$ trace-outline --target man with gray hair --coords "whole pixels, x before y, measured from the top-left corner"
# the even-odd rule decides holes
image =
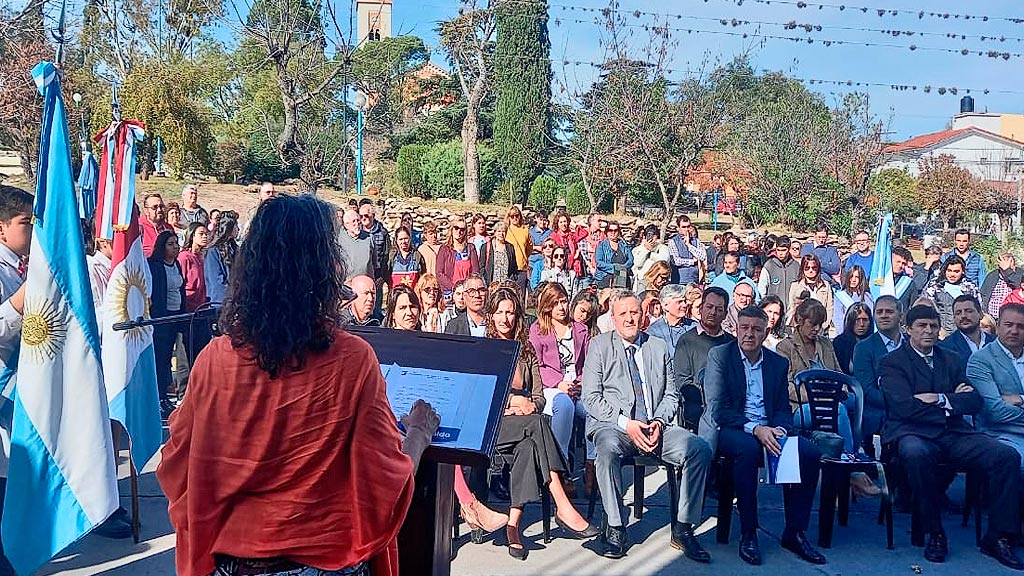
[[[673,515],[670,544],[692,560],[705,563],[710,561],[710,554],[703,549],[693,532],[694,526],[702,521],[705,480],[713,456],[709,444],[688,430],[673,424],[678,410],[678,391],[667,344],[640,331],[641,312],[639,299],[631,291],[619,290],[610,297],[610,309],[615,330],[594,337],[591,341],[584,368],[582,399],[587,411],[587,435],[596,445],[596,475],[607,520],[602,555],[611,558],[623,558],[628,546],[625,527],[627,513],[622,504],[623,490],[621,469],[622,459],[643,454],[651,456],[681,471],[680,497]]]
[[[351,275],[365,275],[375,279],[375,262],[373,246],[368,233],[361,228],[359,214],[354,210],[348,209],[343,212],[342,221],[344,229],[338,233],[338,242],[343,251],[346,265],[346,271]]]
[[[188,184],[183,187],[182,196],[182,202],[180,208],[182,224],[186,227],[193,223],[199,223],[205,226],[209,224],[210,217],[206,209],[199,205],[198,200],[198,187],[194,184]]]
[[[683,334],[694,327],[695,323],[690,319],[685,317],[687,287],[679,284],[668,284],[660,290],[659,296],[662,306],[662,316],[650,324],[646,334],[662,339],[668,346],[670,358],[674,359],[675,352],[678,341]]]

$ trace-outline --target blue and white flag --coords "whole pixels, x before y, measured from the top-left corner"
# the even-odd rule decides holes
[[[44,61],[31,71],[44,100],[37,188],[33,211],[35,219],[28,272],[14,409],[10,464],[2,526],[5,552],[18,574],[29,575],[107,519],[119,505],[106,393],[100,363],[100,341],[86,261],[71,164],[67,120],[56,67]]]
[[[99,176],[99,165],[92,153],[87,150],[83,150],[82,159],[82,164],[78,180],[79,192],[79,215],[81,219],[88,220],[92,218],[96,210],[97,198],[97,191]]]
[[[892,265],[892,256],[891,233],[893,215],[889,212],[880,217],[877,230],[874,256],[869,281],[871,294],[874,301],[883,295],[895,295]]]

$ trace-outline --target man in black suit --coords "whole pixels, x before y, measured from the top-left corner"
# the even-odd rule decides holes
[[[972,354],[996,339],[995,335],[987,334],[979,328],[982,316],[981,304],[976,298],[970,295],[965,294],[956,298],[953,302],[953,315],[957,330],[949,334],[936,345],[958,353],[961,359],[961,366],[965,369],[968,361]]]
[[[883,359],[880,367],[882,391],[887,405],[888,417],[882,432],[882,443],[894,449],[907,477],[913,499],[929,537],[924,556],[929,562],[944,562],[948,552],[948,543],[941,524],[944,483],[936,481],[936,464],[940,462],[980,472],[987,483],[985,500],[988,507],[989,527],[980,550],[1009,568],[1024,570],[1024,564],[1014,553],[1009,540],[1020,531],[1019,490],[1021,457],[1012,447],[972,429],[963,416],[977,414],[983,407],[983,398],[968,382],[959,356],[936,345],[940,323],[939,313],[930,306],[918,305],[907,313],[907,341]]]
[[[754,566],[762,563],[756,532],[758,528],[757,506],[758,468],[762,465],[765,450],[777,456],[781,453],[780,439],[798,443],[801,484],[783,484],[786,524],[781,540],[782,546],[811,564],[825,564],[826,558],[809,544],[805,536],[818,480],[821,453],[814,444],[798,436],[787,437],[793,420],[788,393],[788,360],[762,346],[766,335],[767,317],[759,307],[751,306],[739,311],[737,325],[737,341],[715,347],[710,351],[704,379],[708,406],[701,424],[701,435],[705,438],[709,430],[718,430],[718,451],[732,462],[741,529],[739,557]]]
[[[464,300],[466,305],[466,310],[453,318],[444,329],[445,334],[481,337],[486,337],[486,321],[485,306],[488,294],[488,289],[486,283],[480,274],[474,273],[468,276],[465,282]]]

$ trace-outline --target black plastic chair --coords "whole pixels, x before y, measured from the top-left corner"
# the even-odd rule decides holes
[[[848,526],[850,495],[850,476],[857,472],[878,472],[882,491],[882,512],[879,519],[886,525],[886,540],[888,549],[894,549],[894,534],[891,497],[886,485],[884,467],[874,459],[847,460],[823,457],[821,463],[818,546],[830,549],[838,507],[838,525]],[[810,406],[810,419],[804,425],[804,429],[839,434],[840,403],[847,399],[847,389],[855,394],[855,412],[849,415],[854,439],[861,437],[861,422],[863,414],[863,391],[858,381],[845,374],[831,370],[811,369],[795,374],[794,383],[798,390],[803,390]]]
[[[644,490],[645,470],[647,466],[664,467],[666,471],[670,496],[671,512],[671,525],[674,526],[679,499],[679,476],[675,467],[661,462],[652,456],[637,455],[639,456],[622,458],[622,467],[632,466],[634,474],[633,489],[633,516],[639,520],[643,518],[644,508]],[[596,487],[589,497],[586,517],[588,521],[592,518],[600,488]]]
[[[551,505],[551,495],[548,487],[545,485],[541,487],[541,499],[543,540],[545,544],[552,542],[551,531],[551,518],[552,514]],[[496,472],[507,478],[511,465],[512,454],[507,454],[496,451],[492,457],[492,465],[490,471],[490,476],[494,476]]]

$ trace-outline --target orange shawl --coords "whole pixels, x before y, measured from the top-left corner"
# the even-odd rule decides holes
[[[370,560],[375,576],[398,575],[397,536],[413,493],[412,461],[401,452],[401,439],[385,393],[385,385],[375,353],[364,340],[340,331],[329,351],[309,356],[304,369],[271,380],[243,350],[233,350],[227,337],[215,338],[197,358],[183,404],[170,419],[170,438],[163,450],[157,476],[169,500],[169,515],[177,534],[176,565],[180,576],[207,576],[215,570],[214,553],[246,558],[285,558],[322,569],[336,570]]]

